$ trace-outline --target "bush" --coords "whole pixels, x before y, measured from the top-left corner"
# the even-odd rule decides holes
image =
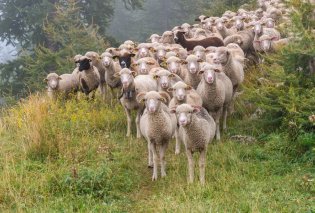
[[[311,150],[315,147],[314,136],[315,124],[308,118],[315,114],[315,75],[311,71],[309,65],[309,61],[315,57],[315,36],[311,31],[315,26],[315,22],[311,19],[313,8],[309,3],[304,3],[295,0],[292,4],[294,8],[292,16],[292,25],[290,29],[295,38],[291,43],[276,53],[264,56],[265,62],[258,68],[263,71],[255,75],[256,80],[245,83],[245,102],[255,103],[256,107],[263,109],[264,113],[262,117],[265,132],[273,132],[278,130],[287,134],[287,138],[290,142],[290,146],[294,147],[295,153],[299,156]]]

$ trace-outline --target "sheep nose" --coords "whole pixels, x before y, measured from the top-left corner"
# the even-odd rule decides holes
[[[213,82],[213,77],[212,76],[208,76],[207,79],[208,82],[211,83]]]
[[[177,96],[178,100],[183,100],[185,97],[185,95],[179,95]]]
[[[177,69],[176,71],[176,68],[173,68],[169,70],[173,73],[176,73]]]
[[[162,88],[167,88],[168,84],[167,83],[163,83],[161,84]]]
[[[128,85],[128,81],[126,80],[122,80],[123,87],[125,87],[125,89]]]
[[[143,68],[139,70],[141,71],[139,72],[143,73],[147,73],[147,69],[145,68]]]
[[[183,117],[182,116],[179,120],[179,124],[183,126],[185,126],[187,123],[187,119]]]
[[[213,62],[217,64],[221,63],[219,62],[221,61],[217,58],[213,58]]]
[[[195,68],[190,68],[190,72],[193,74],[196,73],[197,69]]]
[[[151,112],[152,113],[156,111],[156,108],[153,106],[149,106],[149,110],[148,108],[149,112]]]

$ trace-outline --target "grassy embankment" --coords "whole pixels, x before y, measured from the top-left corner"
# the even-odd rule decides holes
[[[312,178],[314,174],[314,165],[311,161],[297,159],[287,154],[288,142],[279,131],[265,136],[265,130],[258,127],[259,120],[250,119],[251,113],[241,95],[236,106],[237,112],[229,121],[230,130],[224,136],[222,144],[215,142],[209,146],[207,162],[206,179],[207,183],[204,187],[200,186],[197,180],[191,185],[187,185],[187,160],[183,152],[178,156],[174,156],[174,140],[170,144],[167,154],[167,177],[151,183],[151,170],[147,168],[146,141],[134,139],[135,129],[133,129],[133,138],[125,138],[126,120],[121,106],[117,104],[113,107],[98,100],[90,102],[83,100],[60,101],[53,103],[40,95],[32,95],[26,101],[2,112],[0,124],[0,211],[37,212],[70,212],[74,211],[85,212],[229,212],[309,212],[315,211],[315,187]],[[251,135],[258,139],[257,143],[245,144],[230,140],[228,136],[236,134]],[[247,85],[256,75],[255,70],[247,74]],[[196,174],[200,173],[196,167]]]

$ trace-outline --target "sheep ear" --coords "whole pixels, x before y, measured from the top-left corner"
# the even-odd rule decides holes
[[[184,60],[181,60],[181,64],[188,64],[188,62]]]
[[[154,79],[156,80],[160,78],[160,76],[156,75],[154,75],[153,78]]]
[[[186,90],[191,90],[193,88],[189,85],[187,85],[185,89]]]
[[[174,75],[176,74],[172,73],[167,76],[170,78],[174,78],[176,76]]]
[[[48,82],[48,79],[46,78],[42,81],[47,82]]]
[[[115,72],[117,73],[114,73],[114,77],[119,78],[120,77],[120,73],[119,72]]]
[[[160,66],[162,67],[166,67],[167,65],[167,64],[164,60],[161,64],[160,62]]]
[[[133,57],[136,55],[133,53],[131,53],[130,56]]]
[[[139,48],[134,48],[134,51],[139,51]]]
[[[62,80],[62,79],[59,75],[58,80]]]
[[[176,113],[176,107],[174,107],[170,109],[170,113],[174,113],[172,114]]]
[[[197,62],[202,63],[200,62],[205,62],[201,59],[198,59]]]
[[[201,70],[197,73],[199,74],[203,74],[204,72],[204,70]]]
[[[200,106],[193,106],[194,110],[193,108],[193,113],[197,113],[200,112],[201,108]]]
[[[167,92],[173,92],[174,90],[174,89],[170,87],[170,88],[167,89]]]
[[[90,62],[92,62],[92,60],[90,59],[87,60]]]
[[[152,62],[148,62],[148,65],[154,65],[156,63]]]
[[[119,58],[119,56],[115,55],[111,58],[113,58],[115,60]]]
[[[146,94],[145,92],[140,92],[136,97],[137,102],[140,103],[144,101],[144,98]]]
[[[165,92],[162,91],[158,93],[161,95],[162,99],[162,100],[166,105],[170,100],[171,99],[169,94]]]
[[[131,71],[131,75],[134,77],[138,76],[136,75],[138,74],[134,71]]]
[[[200,23],[201,19],[200,18],[196,18],[195,20],[196,22],[199,21]]]

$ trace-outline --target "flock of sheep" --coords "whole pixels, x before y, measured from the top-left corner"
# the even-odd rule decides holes
[[[160,160],[161,170],[161,177],[166,176],[165,167],[165,152],[170,140],[175,136],[176,142],[175,154],[180,154],[181,143],[185,144],[185,149],[188,160],[189,182],[194,182],[194,167],[193,152],[200,152],[199,166],[201,184],[205,183],[206,150],[208,145],[216,136],[216,140],[220,140],[221,119],[223,131],[227,128],[226,123],[227,117],[233,109],[233,102],[244,79],[244,65],[250,61],[259,62],[259,52],[272,52],[280,45],[288,43],[288,38],[281,39],[280,34],[277,28],[281,23],[288,23],[290,11],[281,0],[258,0],[258,10],[250,11],[240,8],[237,12],[227,11],[220,17],[207,17],[203,15],[195,19],[200,23],[191,25],[186,23],[165,32],[160,36],[156,34],[151,35],[149,43],[136,44],[130,40],[126,41],[117,48],[108,48],[100,55],[95,52],[88,52],[84,55],[78,55],[73,58],[77,66],[71,74],[65,74],[58,76],[55,72],[47,75],[48,94],[52,97],[61,92],[67,94],[78,90],[89,96],[99,88],[102,97],[106,99],[108,86],[111,91],[111,101],[116,97],[114,89],[118,87],[121,92],[119,99],[125,111],[127,118],[127,136],[131,136],[131,110],[137,110],[136,120],[137,138],[144,137],[148,144],[148,166],[153,168],[152,180],[158,180],[158,164]]]

